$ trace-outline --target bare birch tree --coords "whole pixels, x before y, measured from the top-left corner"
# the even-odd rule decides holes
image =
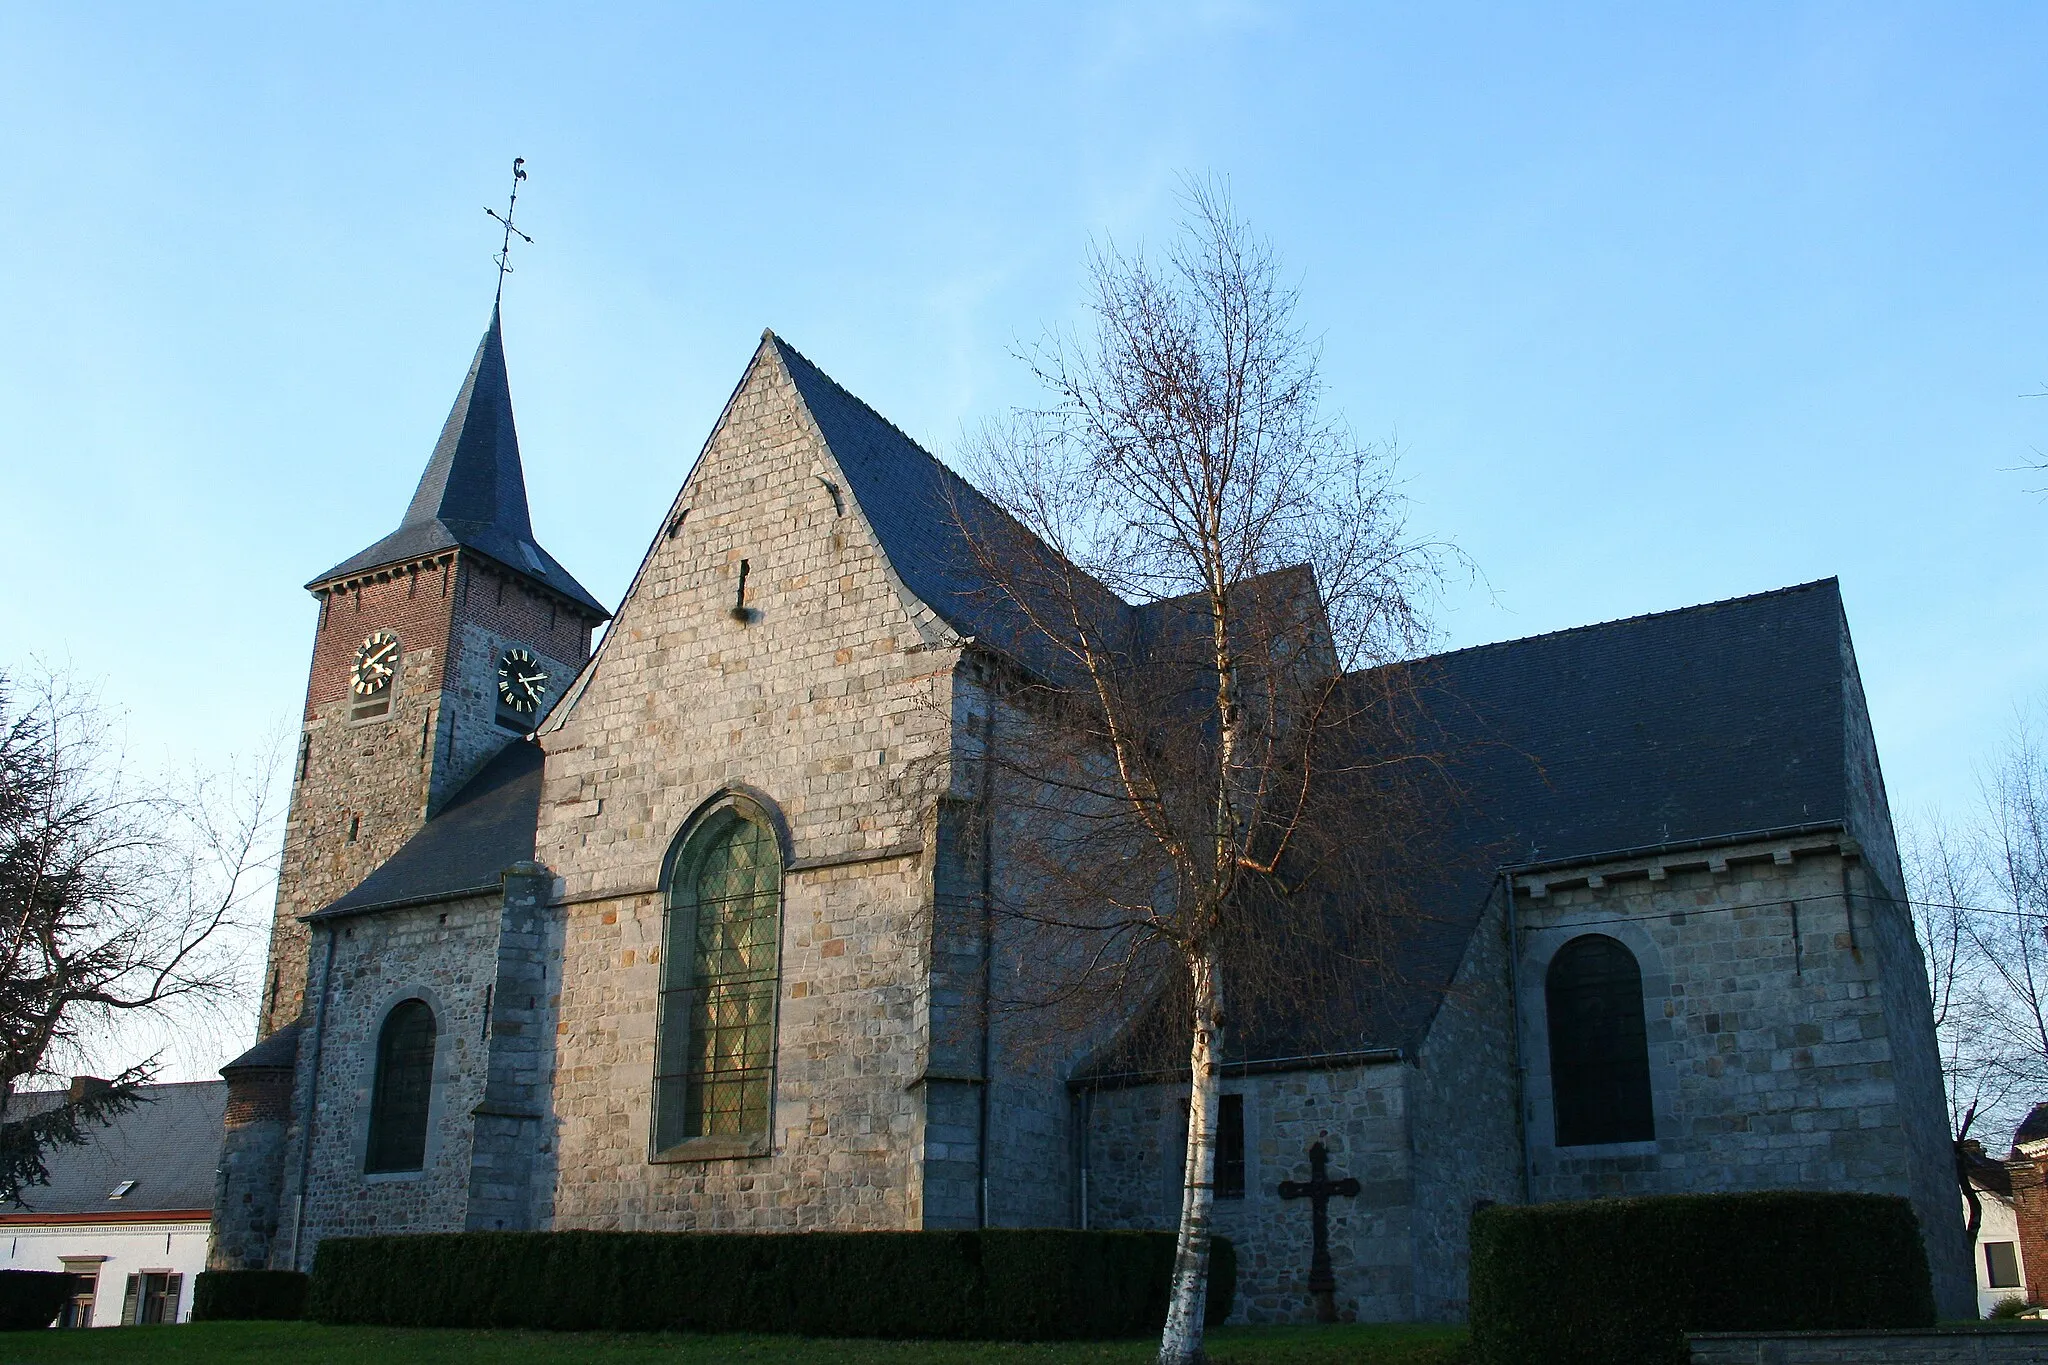
[[[23,1084],[60,1077],[59,1067],[99,1055],[132,1019],[201,1030],[241,1000],[245,962],[231,933],[265,887],[276,835],[271,758],[222,775],[190,776],[163,786],[134,780],[95,695],[47,671],[19,690],[0,674],[0,1204],[47,1180],[44,1156],[53,1146],[86,1141],[95,1127],[138,1102],[138,1088],[157,1071],[154,1056],[125,1065],[110,1081],[52,1103],[20,1104]]]
[[[1183,1039],[1191,1089],[1176,1259],[1160,1359],[1170,1365],[1201,1360],[1224,1036],[1261,1010],[1284,1011],[1379,957],[1375,936],[1401,903],[1403,847],[1418,837],[1416,794],[1427,777],[1401,739],[1412,708],[1398,667],[1426,640],[1421,604],[1437,586],[1446,551],[1409,537],[1391,448],[1361,443],[1322,410],[1317,349],[1303,336],[1271,247],[1248,230],[1218,186],[1190,184],[1181,233],[1160,260],[1103,247],[1090,255],[1092,334],[1054,336],[1025,356],[1050,401],[984,433],[973,470],[999,509],[956,508],[988,593],[1018,625],[1012,638],[983,641],[1016,662],[982,757],[1011,814],[1001,845],[1016,873],[1002,913],[1031,932],[1012,952],[1013,1009],[1062,1008],[1125,1020],[1147,1009]]]
[[[1933,813],[1905,831],[1904,854],[1913,919],[1927,968],[1956,1154],[1957,1175],[1973,1239],[1982,1209],[1968,1177],[1968,1145],[1986,1132],[2002,1138],[2025,1110],[2048,1093],[2048,755],[2031,720],[2022,716],[1982,778],[1980,806],[1959,826]]]

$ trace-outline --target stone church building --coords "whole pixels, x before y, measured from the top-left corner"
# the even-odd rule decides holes
[[[774,334],[764,335],[613,614],[537,543],[530,523],[499,322],[495,313],[399,528],[307,584],[318,610],[258,1045],[232,1063],[211,1264],[307,1268],[322,1237],[365,1233],[570,1228],[755,1230],[1172,1225],[1185,1127],[1185,1076],[1112,1047],[1020,1048],[978,1004],[1001,992],[999,927],[974,907],[1011,874],[956,813],[982,796],[962,755],[996,694],[991,622],[951,509],[980,495]],[[1279,1187],[1308,1177],[1312,1142],[1359,1191],[1327,1203],[1338,1310],[1363,1319],[1458,1319],[1465,1310],[1466,1223],[1476,1204],[1791,1187],[1899,1193],[1919,1209],[1945,1314],[1969,1315],[1972,1296],[1930,1013],[1877,758],[1837,584],[1826,582],[1447,654],[1427,662],[1477,754],[1453,837],[1487,856],[1451,876],[1340,1045],[1246,1032],[1226,1056],[1217,1225],[1241,1246],[1239,1315],[1258,1321],[1309,1316],[1310,1210]]]

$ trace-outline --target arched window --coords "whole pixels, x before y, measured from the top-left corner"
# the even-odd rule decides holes
[[[416,997],[397,1004],[386,1018],[379,1037],[365,1170],[370,1173],[416,1171],[423,1168],[429,1116],[437,1025],[430,1007]]]
[[[1546,996],[1556,1141],[1559,1147],[1650,1140],[1654,1135],[1641,974],[1634,955],[1622,943],[1604,935],[1585,935],[1569,941],[1555,956],[1547,973]]]
[[[767,816],[737,797],[719,807],[682,838],[668,868],[664,979],[658,1044],[655,1137],[657,1152],[697,1140],[765,1138],[770,1126],[781,921],[781,855]]]

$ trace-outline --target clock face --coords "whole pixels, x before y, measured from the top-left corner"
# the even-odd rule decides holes
[[[498,671],[498,693],[501,704],[508,709],[527,716],[535,712],[546,695],[547,675],[537,657],[524,648],[514,648],[503,652]]]
[[[366,697],[382,691],[390,685],[400,661],[401,643],[396,635],[387,630],[377,630],[367,637],[357,652],[349,674],[351,689],[357,695]]]

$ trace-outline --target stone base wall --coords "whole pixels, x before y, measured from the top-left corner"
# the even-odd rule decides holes
[[[2035,1365],[2048,1358],[2048,1324],[1993,1328],[1961,1328],[1879,1332],[1711,1333],[1689,1334],[1693,1365]]]
[[[490,1042],[485,1028],[488,992],[496,983],[503,897],[473,897],[325,922],[315,928],[310,1021],[321,1021],[321,1036],[303,1041],[283,1202],[289,1219],[303,1218],[303,1233],[281,1235],[271,1261],[275,1268],[309,1269],[319,1239],[332,1235],[458,1231],[465,1229],[477,1107],[484,1097]],[[417,1172],[369,1174],[364,1171],[379,1034],[392,1008],[410,997],[425,1000],[435,1015],[436,1044],[424,1169]],[[303,1210],[299,1210],[297,1180],[301,1143],[308,1143]],[[330,968],[325,938],[337,935]]]
[[[1414,1316],[1413,1201],[1407,1117],[1408,1066],[1393,1063],[1336,1070],[1287,1072],[1225,1079],[1222,1093],[1243,1095],[1246,1138],[1246,1186],[1243,1198],[1218,1198],[1213,1219],[1216,1232],[1233,1240],[1240,1254],[1237,1302],[1233,1322],[1309,1322],[1316,1316],[1307,1285],[1312,1249],[1310,1209],[1306,1201],[1279,1198],[1281,1181],[1309,1179],[1308,1148],[1319,1139],[1327,1145],[1330,1178],[1357,1177],[1360,1196],[1329,1201],[1329,1244],[1340,1318],[1362,1321],[1406,1321]],[[1178,1221],[1187,1085],[1158,1085],[1099,1092],[1087,1098],[1088,1226],[1100,1228],[1173,1228]]]
[[[1517,1085],[1505,897],[1495,891],[1419,1051],[1416,1066],[1408,1068],[1414,1174],[1415,1320],[1463,1322],[1469,1310],[1470,1215],[1483,1203],[1519,1203],[1523,1199],[1521,1131],[1515,1116],[1521,1096]]]
[[[230,1076],[221,1155],[217,1172],[213,1223],[207,1265],[212,1271],[266,1268],[278,1228],[294,1072],[286,1068],[267,1069]]]

